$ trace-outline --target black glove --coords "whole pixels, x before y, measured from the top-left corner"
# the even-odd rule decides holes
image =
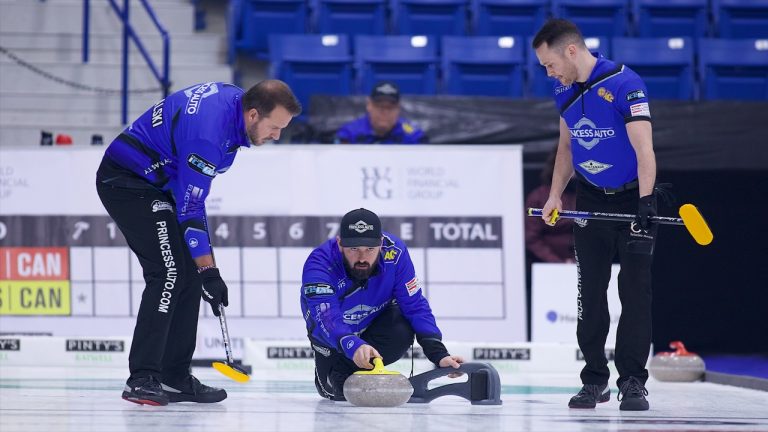
[[[635,222],[644,230],[648,230],[652,222],[651,223],[650,217],[657,215],[657,203],[655,195],[651,194],[646,196],[640,197],[638,210]]]
[[[228,289],[217,268],[209,268],[200,273],[203,283],[202,294],[202,298],[211,305],[214,315],[218,317],[220,315],[219,310],[219,304],[223,304],[224,306],[228,306]]]

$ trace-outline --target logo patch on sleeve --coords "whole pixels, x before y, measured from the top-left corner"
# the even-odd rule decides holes
[[[418,292],[421,288],[421,284],[418,278],[414,276],[414,278],[407,282],[406,283],[405,285],[408,291],[410,297],[411,296],[412,296]]]
[[[608,90],[601,86],[598,90],[598,95],[605,100],[609,102],[613,102],[614,100],[614,95]]]
[[[392,246],[384,247],[382,248],[383,262],[389,264],[397,264],[399,260],[403,250],[393,245]]]
[[[636,90],[628,93],[627,92],[626,99],[627,101],[631,101],[643,98],[647,97],[646,96],[643,90]]]
[[[642,116],[649,117],[651,116],[648,103],[644,102],[642,103],[638,103],[630,106],[630,112],[632,117],[638,116]]]
[[[319,283],[312,283],[303,285],[303,292],[306,297],[312,297],[324,295],[332,295],[336,292],[333,287],[327,284]]]
[[[216,177],[216,166],[196,154],[193,153],[189,155],[187,162],[190,168],[199,173],[209,177]]]

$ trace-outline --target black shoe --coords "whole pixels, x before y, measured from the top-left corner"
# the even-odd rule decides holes
[[[162,388],[168,396],[170,402],[186,402],[209,403],[215,403],[226,399],[227,395],[225,390],[208,386],[203,384],[193,375],[190,375],[180,381],[166,382],[162,383]]]
[[[169,401],[168,395],[164,392],[160,382],[156,377],[152,376],[137,378],[129,378],[126,383],[124,390],[122,394],[122,398],[133,403],[160,406],[168,405]]]
[[[600,385],[592,384],[584,384],[581,390],[574,396],[570,400],[568,404],[569,408],[584,409],[588,409],[595,408],[597,403],[603,403],[610,400],[610,389],[607,384]]]
[[[346,401],[343,391],[344,384],[346,380],[350,375],[332,370],[329,375],[328,379],[332,385],[333,391],[334,394],[330,397],[331,400],[336,401]]]
[[[642,411],[649,410],[649,404],[645,397],[649,394],[643,383],[635,377],[630,377],[620,385],[618,399],[621,403],[619,409],[625,411]]]

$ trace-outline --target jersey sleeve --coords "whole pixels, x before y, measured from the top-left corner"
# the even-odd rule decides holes
[[[217,172],[217,167],[223,159],[224,154],[220,144],[226,139],[223,135],[227,129],[222,119],[224,113],[220,111],[190,114],[186,112],[181,113],[179,129],[172,138],[177,154],[177,179],[173,193],[176,201],[177,215],[185,241],[193,258],[211,254],[210,240],[205,212],[205,200],[210,192],[211,183]],[[214,105],[210,104],[207,111],[213,111]]]
[[[403,246],[399,245],[403,250],[396,266],[396,272],[394,292],[394,296],[400,306],[402,311],[414,329],[417,334],[441,337],[441,334],[437,326],[429,304],[426,299],[422,294],[422,286],[421,282],[415,274],[415,271],[407,249]]]
[[[344,294],[336,290],[334,278],[327,268],[331,267],[331,258],[325,250],[317,249],[311,253],[304,266],[302,278],[301,301],[304,307],[307,330],[310,337],[326,345],[343,351],[347,358],[352,359],[357,348],[365,343],[362,339],[355,335],[351,327],[343,322],[340,297]]]
[[[619,87],[616,97],[615,106],[624,118],[626,123],[640,120],[651,121],[651,116],[647,89],[643,81],[635,74],[631,72],[631,76],[623,83]]]
[[[442,334],[437,326],[436,321],[429,304],[423,295],[421,282],[416,275],[410,256],[405,245],[397,245],[403,249],[397,264],[396,285],[394,289],[394,296],[398,303],[403,314],[413,327],[418,343],[422,348],[426,357],[437,366],[441,358],[450,355],[442,342]]]

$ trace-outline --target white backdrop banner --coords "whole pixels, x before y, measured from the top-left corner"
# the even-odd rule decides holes
[[[578,313],[577,295],[578,277],[576,264],[533,263],[532,268],[532,308],[531,312],[532,342],[552,342],[577,343],[576,328]],[[610,318],[610,325],[606,345],[615,346],[616,330],[621,310],[621,306],[618,296],[618,288],[617,279],[620,266],[614,263],[611,269],[611,277],[607,293]]]
[[[467,341],[489,340],[514,342],[526,340],[521,148],[514,146],[289,146],[268,146],[241,152],[231,170],[215,179],[207,204],[212,240],[222,274],[230,288],[228,315],[236,353],[242,352],[242,338],[304,339],[306,334],[299,306],[299,288],[304,260],[314,247],[337,234],[339,217],[351,209],[365,207],[381,215],[385,230],[404,239],[445,338]],[[131,335],[144,284],[140,266],[99,201],[95,191],[95,174],[104,149],[0,150],[0,333],[52,334],[58,336],[108,336]],[[197,357],[220,357],[223,353],[219,327],[206,304],[202,305]]]

